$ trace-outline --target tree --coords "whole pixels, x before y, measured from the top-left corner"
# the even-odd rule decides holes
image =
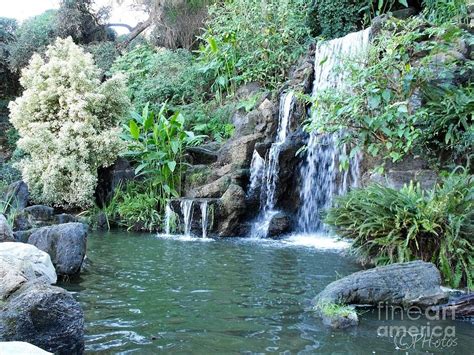
[[[56,10],[48,10],[42,14],[28,19],[20,26],[15,35],[16,40],[8,44],[9,54],[9,64],[12,70],[19,72],[22,67],[26,66],[33,53],[43,51],[47,45],[51,44],[57,36],[56,16],[57,12]]]
[[[115,34],[106,23],[109,17],[110,11],[110,7],[103,7],[96,11],[93,8],[94,0],[62,0],[57,14],[58,22],[57,20],[58,27],[57,32],[60,37],[66,37],[71,36],[75,43],[84,44],[88,44],[92,42],[114,40]]]
[[[23,70],[20,82],[24,89],[23,95],[10,104],[10,120],[19,133],[18,147],[28,154],[18,165],[35,201],[66,208],[75,207],[89,207],[93,202],[93,197],[97,182],[97,169],[112,164],[121,149],[120,130],[118,126],[128,107],[128,102],[124,80],[119,77],[113,77],[104,83],[100,83],[100,72],[93,62],[92,55],[86,53],[69,38],[65,39],[58,38],[45,52],[45,59],[36,53],[32,58],[28,67]]]

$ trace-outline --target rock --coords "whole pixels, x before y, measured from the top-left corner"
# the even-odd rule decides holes
[[[79,273],[86,252],[87,232],[87,226],[81,223],[68,223],[64,224],[40,228],[33,232],[28,239],[28,244],[31,244],[46,252],[50,255],[58,275],[63,276],[72,276]]]
[[[239,225],[240,227],[241,217],[244,215],[246,206],[245,201],[246,198],[244,190],[239,186],[232,183],[221,198],[222,210],[219,216],[217,229],[218,235],[222,237],[233,236],[238,236],[240,233]]]
[[[190,147],[186,148],[186,152],[192,157],[192,162],[194,165],[207,164],[211,164],[217,161],[218,156],[217,151],[219,148],[218,146],[216,151],[214,146],[209,147],[203,146],[196,147]]]
[[[0,314],[0,340],[7,341],[21,341],[30,343],[48,351],[58,354],[82,354],[84,350],[84,316],[80,306],[71,294],[62,289],[39,282],[29,282],[24,285],[8,298],[7,302],[3,305]]]
[[[226,175],[210,183],[193,189],[186,194],[186,197],[195,198],[218,198],[222,196],[229,186],[231,182],[231,176]]]
[[[0,300],[4,300],[24,283],[38,279],[51,284],[56,283],[57,279],[56,273],[54,267],[48,254],[31,245],[20,243],[5,242],[0,244],[0,278],[2,281],[0,284]]]
[[[76,217],[72,215],[64,213],[60,214],[58,214],[54,216],[54,220],[55,224],[61,224],[77,222],[78,221]]]
[[[325,325],[334,329],[343,329],[354,326],[358,325],[359,321],[357,314],[354,307],[347,306],[334,304],[320,304],[315,309],[318,315],[322,318],[324,325]]]
[[[119,158],[112,166],[104,168],[99,168],[98,173],[98,182],[95,194],[99,207],[103,207],[114,195],[118,187],[127,183],[127,182],[135,179],[135,170],[127,160],[123,158]]]
[[[421,261],[393,264],[355,273],[331,283],[313,300],[316,308],[320,310],[342,307],[346,305],[362,304],[367,305],[400,305],[406,307],[416,306],[424,308],[439,304],[447,299],[447,293],[441,289],[441,276],[434,264]],[[329,324],[347,324],[346,320],[342,319],[341,312],[323,312],[322,316]],[[351,322],[358,316],[354,313],[350,315]],[[346,316],[349,312],[343,312],[342,315]]]
[[[183,192],[184,196],[189,196],[192,194],[192,190],[199,188],[201,186],[205,185],[210,182],[209,180],[213,172],[211,168],[207,165],[202,164],[200,165],[194,165],[188,168],[185,173],[183,177]]]
[[[278,183],[276,187],[275,194],[276,205],[278,208],[288,212],[295,213],[300,206],[299,199],[299,189],[294,187],[299,186],[299,168],[303,159],[302,155],[296,155],[299,149],[304,146],[305,143],[306,133],[300,130],[290,134],[280,149],[279,158]]]
[[[38,229],[39,228],[32,228],[34,229],[30,229],[23,231],[17,231],[13,232],[14,237],[17,242],[27,243],[28,239],[32,233]]]
[[[264,137],[260,134],[253,134],[245,136],[235,139],[231,139],[219,150],[218,164],[221,166],[228,164],[233,164],[231,165],[237,168],[247,168],[250,164],[254,148],[256,143]]]
[[[257,82],[251,82],[240,86],[237,90],[236,95],[238,99],[245,99],[250,97],[256,94],[260,91],[262,91],[262,89],[261,85]]]
[[[279,212],[272,216],[272,217],[269,224],[267,237],[278,237],[284,234],[290,230],[291,224],[291,220],[289,216],[285,213],[281,212]]]
[[[438,306],[431,307],[428,309],[432,312],[441,314],[446,315],[447,318],[451,318],[451,317],[459,319],[470,318],[474,318],[474,292],[455,299],[445,304]]]
[[[315,299],[316,303],[320,301],[341,304],[367,304],[376,305],[381,302],[393,305],[414,306],[426,307],[438,304],[447,299],[447,294],[441,288],[441,279],[439,271],[434,264],[421,261],[413,261],[415,262],[399,263],[393,264],[355,273],[329,284]]]
[[[25,230],[33,228],[40,227],[53,223],[54,215],[54,208],[48,206],[40,205],[34,205],[24,209],[15,215],[14,222],[14,230]]]
[[[8,202],[14,209],[24,209],[28,205],[29,195],[29,191],[27,186],[24,182],[20,180],[13,183],[9,185],[3,196],[3,200]]]
[[[31,344],[24,342],[13,341],[11,342],[0,342],[1,355],[20,355],[24,354],[35,355],[48,355],[48,354],[52,355],[54,353],[47,352]]]
[[[0,214],[0,243],[3,242],[10,242],[15,241],[15,239],[11,228],[7,221],[7,220],[3,214]]]

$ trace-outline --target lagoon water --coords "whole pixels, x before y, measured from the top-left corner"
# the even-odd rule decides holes
[[[415,321],[386,321],[385,312],[379,321],[378,310],[367,311],[360,316],[361,322],[357,328],[344,331],[333,331],[324,326],[311,309],[311,299],[330,282],[361,269],[354,259],[346,254],[345,243],[341,242],[332,245],[330,240],[322,238],[321,250],[316,239],[308,235],[292,236],[282,241],[240,238],[219,240],[184,237],[163,237],[122,232],[92,233],[88,242],[88,266],[79,279],[63,285],[77,298],[85,310],[86,326],[86,353],[154,354],[158,352],[210,354],[237,353],[368,354],[406,353],[398,348],[401,340],[377,335],[379,327],[397,325],[422,327],[427,324],[426,318]],[[474,347],[474,325],[468,322],[431,322],[431,326],[455,327],[456,346],[452,341],[449,348],[442,349],[426,339],[421,339],[408,350],[409,354],[424,353],[469,354]],[[407,343],[412,339],[404,338],[402,342]]]

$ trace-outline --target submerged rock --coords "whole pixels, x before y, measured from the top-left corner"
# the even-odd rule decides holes
[[[353,304],[386,305],[400,305],[405,307],[416,306],[424,308],[439,304],[447,299],[447,293],[442,290],[440,273],[434,264],[421,261],[416,261],[405,263],[400,263],[379,267],[364,271],[360,271],[329,284],[313,301],[317,308],[326,307],[330,305],[349,305]],[[338,323],[338,313],[330,315],[336,319],[326,319],[324,323]],[[322,313],[323,321],[326,316]]]
[[[56,269],[57,274],[61,276],[73,276],[80,272],[81,266],[86,253],[87,231],[87,225],[80,223],[68,223],[47,227],[43,227],[36,230],[32,233],[28,239],[28,244],[34,245],[49,254]]]
[[[0,214],[0,242],[10,242],[15,241],[15,239],[11,228],[7,221],[7,220],[3,214]]]
[[[35,345],[45,350],[59,354],[82,354],[84,349],[84,316],[79,304],[66,290],[40,282],[28,282],[8,298],[8,302],[2,306],[0,314],[0,340],[11,341],[24,341]]]

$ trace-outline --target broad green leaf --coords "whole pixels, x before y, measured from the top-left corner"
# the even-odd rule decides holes
[[[137,124],[134,120],[131,120],[129,124],[130,132],[131,136],[136,140],[138,140],[140,135],[140,130]]]

